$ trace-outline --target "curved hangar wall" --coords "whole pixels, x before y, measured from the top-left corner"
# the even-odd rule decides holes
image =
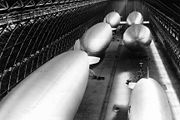
[[[85,0],[87,1],[80,0],[76,0],[70,1],[62,0],[59,2],[53,1],[55,2],[49,3],[47,2],[42,4],[41,1],[34,0],[33,4],[30,2],[23,3],[17,4],[12,1],[4,1],[7,3],[0,3],[3,4],[8,4],[10,8],[5,8],[1,9],[0,14],[0,28],[1,32],[0,37],[0,100],[15,86],[27,76],[35,70],[40,66],[55,56],[71,48],[77,38],[78,39],[84,33],[85,29],[102,20],[104,16],[104,10],[107,4],[107,0]],[[20,4],[25,4],[21,6]],[[22,8],[20,7],[25,6]]]

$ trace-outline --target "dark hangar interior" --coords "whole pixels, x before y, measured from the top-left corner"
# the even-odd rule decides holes
[[[71,51],[80,51],[96,58],[100,58],[100,61],[94,65],[89,65],[87,78],[87,85],[82,85],[85,89],[81,100],[74,99],[63,109],[67,115],[72,117],[66,118],[61,116],[61,110],[58,118],[48,116],[52,120],[149,120],[151,115],[151,120],[155,120],[154,117],[158,120],[180,120],[180,28],[180,2],[176,0],[84,0],[0,0],[0,119],[9,120],[13,120],[10,116],[14,116],[18,113],[16,120],[38,120],[39,115],[28,119],[22,117],[18,118],[19,114],[23,116],[24,111],[12,106],[9,116],[3,111],[9,111],[7,107],[10,101],[16,100],[22,102],[13,102],[18,106],[25,108],[29,101],[24,101],[24,95],[28,96],[34,89],[31,85],[27,93],[19,95],[16,89],[20,90],[23,85],[36,74],[39,68],[41,72],[49,72],[41,68],[55,58]],[[151,85],[147,85],[137,88],[143,78],[147,79],[152,78],[155,83],[155,91]],[[98,52],[90,52],[90,43],[94,47],[102,46],[102,51]],[[155,97],[159,98],[157,104],[154,108],[146,105],[153,101],[155,105],[157,103]],[[73,91],[67,92],[67,96],[71,93],[76,97],[81,93]],[[128,18],[132,21],[141,19],[141,23],[129,23]],[[39,83],[35,76],[33,85],[37,87]],[[118,21],[118,24],[112,27],[108,20],[111,22]],[[77,105],[76,109],[73,111],[66,110],[75,105]],[[130,18],[130,14],[134,11],[139,13],[137,16],[135,15]],[[65,74],[70,77],[76,73],[70,73],[64,72],[61,76]],[[84,69],[74,76],[84,75]],[[67,66],[65,61],[59,69],[71,66]],[[143,43],[145,38],[151,41],[148,43]],[[71,81],[76,81],[78,77],[73,77]],[[77,61],[75,56],[70,62]],[[69,82],[69,86],[73,86],[74,82]],[[142,41],[131,43],[142,38]],[[167,99],[167,107],[163,99]],[[76,66],[82,65],[81,60]],[[95,44],[90,42],[96,39]],[[169,105],[171,113],[167,110]],[[43,111],[37,112],[44,115]],[[74,102],[72,102],[78,100],[78,105]],[[139,112],[139,106],[143,107]],[[56,79],[52,76],[50,80]],[[132,89],[130,85],[136,86]],[[109,16],[108,13],[115,13]],[[24,106],[23,102],[28,102]],[[16,96],[15,100],[11,97]],[[144,31],[147,27],[147,33]],[[62,104],[60,100],[58,104]],[[166,119],[162,117],[166,115]],[[38,86],[43,86],[43,83]],[[138,91],[140,88],[143,90]],[[133,36],[135,33],[136,37]]]

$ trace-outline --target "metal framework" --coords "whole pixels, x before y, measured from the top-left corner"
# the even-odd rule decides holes
[[[175,21],[180,24],[179,20],[180,18],[180,13],[178,12],[180,9],[180,5],[178,1],[176,0],[167,0],[169,1],[161,0],[145,0],[142,2],[146,2],[145,3],[152,6],[159,11],[163,12],[163,14],[164,14]]]
[[[101,20],[104,15],[104,10],[107,4],[107,0],[44,0],[5,0],[0,2],[0,99],[2,99],[9,91],[26,77],[40,66],[55,56],[71,48],[75,41],[77,39],[81,36],[87,28]]]
[[[175,20],[171,18],[166,14],[162,12],[150,4],[149,3],[145,3],[146,7],[150,14],[150,20],[151,26],[154,32],[155,36],[157,36],[160,43],[162,43],[165,48],[167,51],[169,55],[173,60],[175,63],[179,68],[180,70],[180,24],[175,21]]]

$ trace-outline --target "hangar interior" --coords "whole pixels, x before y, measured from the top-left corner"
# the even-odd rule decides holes
[[[121,21],[125,22],[129,14],[134,11],[137,11],[141,13],[144,21],[148,21],[148,23],[144,25],[150,29],[152,36],[152,41],[149,47],[138,53],[130,50],[124,46],[123,39],[123,34],[130,25],[124,24],[119,24],[115,32],[113,32],[113,37],[110,44],[104,54],[103,59],[96,65],[90,67],[91,69],[85,93],[76,113],[73,118],[75,120],[128,120],[129,102],[131,91],[125,87],[127,80],[132,80],[137,81],[141,78],[147,76],[157,80],[164,90],[167,96],[173,115],[173,120],[180,120],[180,40],[180,2],[173,0],[166,1],[160,0],[1,0],[0,3],[0,100],[0,104],[2,104],[3,99],[26,78],[43,65],[55,57],[67,51],[72,50],[74,45],[78,39],[81,39],[83,35],[89,28],[98,23],[103,22],[104,17],[109,13],[113,11],[118,12],[121,17]],[[3,110],[0,105],[0,115]],[[80,70],[78,74],[82,74]]]

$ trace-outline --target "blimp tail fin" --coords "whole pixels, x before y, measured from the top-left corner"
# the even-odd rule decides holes
[[[88,56],[89,63],[90,65],[98,63],[100,60],[100,58],[98,57],[92,56]]]
[[[147,21],[143,21],[143,24],[149,24],[151,22]]]
[[[137,82],[133,82],[132,80],[127,80],[126,83],[128,87],[128,88],[133,89],[134,89],[135,86]]]
[[[136,87],[136,82],[131,82],[128,84],[128,88],[133,89],[134,89],[135,85]]]
[[[74,50],[81,50],[80,44],[80,40],[79,39],[77,40],[76,41],[74,45]]]
[[[127,21],[120,21],[120,24],[124,25],[122,24],[128,24]],[[151,22],[147,21],[143,21],[143,24],[149,24]]]
[[[103,21],[104,22],[106,23],[106,18],[104,18]]]
[[[111,27],[112,31],[114,31],[118,28],[112,28]]]
[[[120,21],[120,24],[127,24],[127,21]]]

